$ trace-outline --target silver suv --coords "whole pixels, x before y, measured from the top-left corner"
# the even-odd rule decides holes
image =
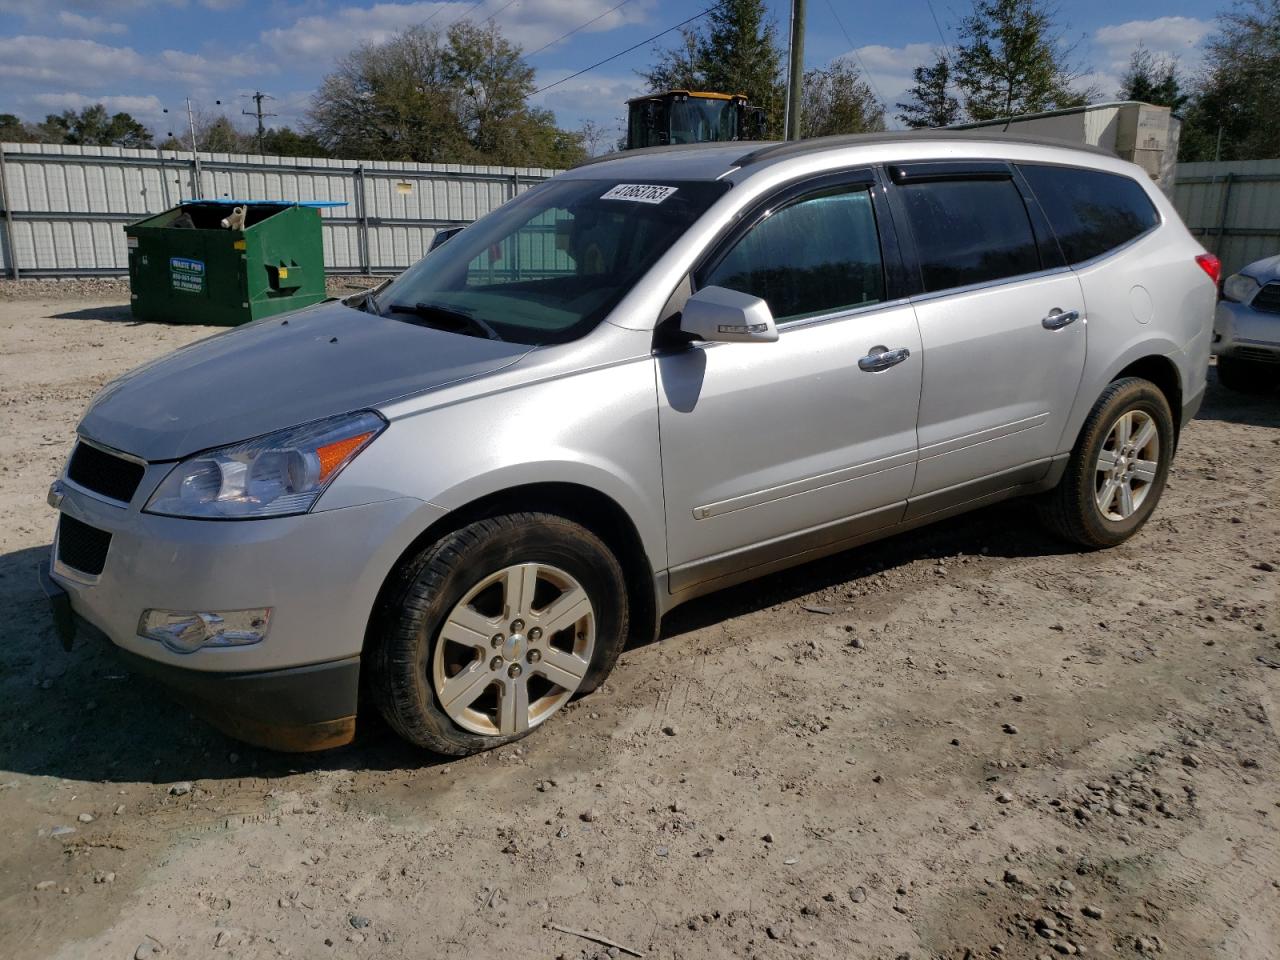
[[[452,755],[484,750],[523,736],[605,678],[628,639],[654,636],[663,613],[689,598],[1008,497],[1035,494],[1051,529],[1084,547],[1114,546],[1136,533],[1159,502],[1181,425],[1195,413],[1204,391],[1218,268],[1138,168],[1103,154],[1045,142],[946,133],[822,139],[756,148],[733,143],[639,151],[578,168],[531,189],[463,231],[377,292],[258,322],[184,348],[110,383],[85,412],[71,458],[49,497],[61,514],[46,583],[64,637],[87,625],[106,635],[130,664],[174,686],[192,707],[238,738],[285,749],[319,749],[350,741],[361,696],[411,742]]]

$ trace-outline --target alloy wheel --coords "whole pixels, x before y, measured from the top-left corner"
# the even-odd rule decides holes
[[[1160,449],[1159,432],[1154,418],[1142,410],[1133,409],[1123,413],[1110,428],[1098,457],[1095,475],[1095,499],[1099,510],[1107,520],[1122,521],[1134,515],[1154,488],[1159,466]]]
[[[523,733],[545,721],[576,693],[590,666],[596,638],[595,614],[588,593],[571,574],[548,564],[524,563],[508,566],[483,578],[456,604],[442,626],[434,651],[430,677],[442,710],[460,727],[478,735],[505,736]]]

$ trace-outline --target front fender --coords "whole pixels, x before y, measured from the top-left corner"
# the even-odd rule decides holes
[[[653,569],[660,570],[667,564],[656,390],[652,357],[645,358],[558,377],[441,406],[390,414],[388,428],[343,471],[317,507],[323,509],[402,496],[415,496],[447,511],[513,488],[540,483],[578,484],[608,496],[626,512],[638,532]]]

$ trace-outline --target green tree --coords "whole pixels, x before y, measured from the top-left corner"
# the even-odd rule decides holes
[[[899,110],[898,117],[907,126],[913,128],[932,128],[948,126],[959,121],[961,113],[959,101],[950,92],[954,83],[953,68],[945,51],[937,51],[933,64],[923,64],[913,69],[913,85],[907,92],[910,100],[896,104]]]
[[[703,85],[701,78],[699,53],[700,35],[695,29],[681,28],[679,42],[674,46],[666,49],[655,48],[656,62],[641,74],[651,92],[661,92],[669,90],[687,90],[700,89]]]
[[[1075,48],[1062,42],[1055,20],[1055,11],[1043,0],[975,0],[971,13],[961,20],[958,30],[960,38],[955,57],[956,83],[963,96],[965,110],[972,120],[989,120],[1078,105],[1086,103],[1094,91],[1078,92],[1071,88],[1083,71],[1067,66]]]
[[[419,25],[378,44],[364,44],[339,61],[337,69],[325,77],[311,104],[309,131],[333,156],[387,160],[561,166],[580,161],[585,155],[576,136],[557,129],[551,112],[531,107],[526,100],[534,91],[534,71],[520,55],[520,48],[504,39],[496,26],[478,26],[468,21],[452,25],[445,34]]]
[[[642,74],[650,90],[656,92],[671,89],[694,89],[726,93],[745,93],[753,105],[764,107],[769,131],[781,132],[783,103],[782,57],[776,24],[768,17],[765,0],[726,0],[711,10],[698,30],[684,30],[676,47],[656,51],[658,58],[654,65]]]
[[[263,153],[267,155],[298,157],[325,157],[330,156],[325,146],[313,134],[296,131],[286,125],[285,127],[267,129],[263,137]]]
[[[0,142],[9,142],[24,143],[37,141],[38,137],[20,117],[10,113],[0,113]]]
[[[99,103],[85,108],[80,111],[68,110],[60,114],[48,114],[40,127],[41,138],[49,142],[75,145],[114,146],[137,148],[148,148],[153,146],[151,134],[147,127],[127,113],[121,111],[110,116],[103,104]]]
[[[1280,156],[1280,126],[1275,119],[1276,105],[1280,100],[1280,0],[1244,0],[1236,8],[1219,16],[1217,33],[1208,41],[1204,68],[1197,80],[1185,117],[1180,146],[1180,160],[1245,160]]]
[[[1170,107],[1179,111],[1189,98],[1181,91],[1182,83],[1175,59],[1157,56],[1140,44],[1132,53],[1117,96],[1123,100],[1132,100]]]
[[[801,138],[832,135],[883,131],[885,127],[885,109],[855,64],[847,58],[838,58],[824,68],[810,70],[805,73],[801,107]]]

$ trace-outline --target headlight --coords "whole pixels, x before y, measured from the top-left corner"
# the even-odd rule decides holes
[[[1250,301],[1259,288],[1261,283],[1252,277],[1237,273],[1226,279],[1223,284],[1222,290],[1224,298],[1241,303],[1246,303]]]
[[[197,519],[252,518],[306,513],[337,474],[387,426],[379,415],[365,411],[314,422],[194,456],[176,465],[149,499],[144,512]]]

